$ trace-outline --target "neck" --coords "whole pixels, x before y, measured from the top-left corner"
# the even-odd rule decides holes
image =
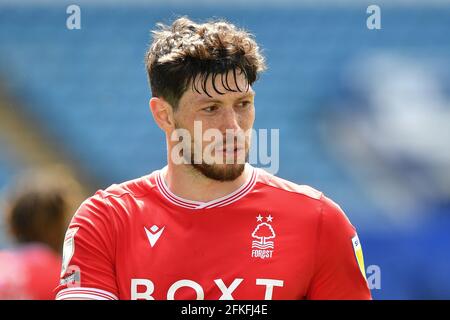
[[[189,165],[176,165],[170,162],[162,176],[171,192],[180,197],[189,200],[205,202],[220,198],[229,194],[241,187],[247,180],[251,174],[249,165],[246,166],[242,174],[236,179],[232,181],[217,181],[206,177],[191,166]]]

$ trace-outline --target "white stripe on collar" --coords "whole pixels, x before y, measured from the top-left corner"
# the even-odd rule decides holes
[[[158,172],[156,176],[156,183],[159,190],[162,195],[170,202],[178,206],[190,209],[204,209],[218,207],[222,207],[230,204],[240,199],[250,192],[255,184],[257,179],[257,169],[247,164],[250,168],[251,172],[246,182],[242,185],[236,190],[229,194],[219,198],[206,202],[197,201],[185,199],[178,196],[172,193],[168,187],[162,175],[164,171],[168,168],[166,166]]]

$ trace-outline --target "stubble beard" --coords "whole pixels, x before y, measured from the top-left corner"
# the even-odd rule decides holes
[[[239,164],[241,163],[225,164],[208,164],[203,161],[199,164],[191,162],[192,167],[199,172],[204,176],[210,179],[223,182],[229,181],[233,181],[242,175],[245,168],[245,165],[248,160],[248,151],[246,151],[245,159],[245,163]],[[193,152],[191,159],[193,159]]]

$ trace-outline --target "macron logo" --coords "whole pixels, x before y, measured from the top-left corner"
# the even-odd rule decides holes
[[[162,228],[161,229],[155,225],[153,225],[148,231],[148,229],[144,227],[145,230],[151,246],[152,247],[155,245],[164,230],[165,226]]]

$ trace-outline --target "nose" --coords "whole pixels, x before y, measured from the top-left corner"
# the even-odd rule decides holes
[[[221,129],[224,134],[228,128],[228,130],[239,130],[240,128],[238,116],[239,115],[235,112],[234,108],[226,108],[223,115],[222,114]]]

